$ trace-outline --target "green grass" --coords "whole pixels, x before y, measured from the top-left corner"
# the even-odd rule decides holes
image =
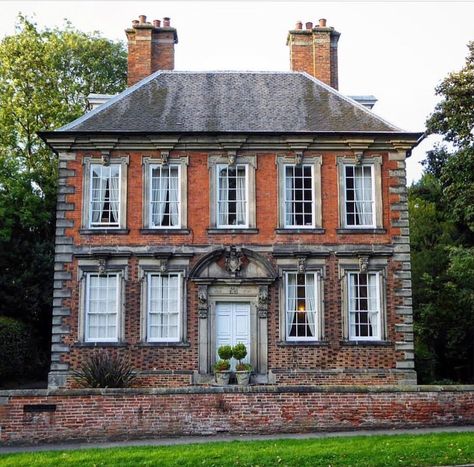
[[[187,466],[364,466],[427,466],[465,464],[474,462],[474,433],[437,433],[424,435],[359,436],[357,437],[293,440],[294,439],[244,442],[239,441],[155,447],[133,447],[60,451],[49,451],[0,455],[0,466],[52,466],[67,465],[90,466],[125,465]]]

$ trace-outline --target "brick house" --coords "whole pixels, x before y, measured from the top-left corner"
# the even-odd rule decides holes
[[[167,18],[149,23],[142,17],[126,30],[129,48],[128,89],[116,96],[95,96],[102,104],[66,126],[41,135],[59,157],[52,361],[49,382],[50,388],[71,386],[70,372],[95,348],[105,348],[129,358],[139,373],[138,386],[181,386],[210,383],[218,345],[247,343],[255,384],[402,384],[415,382],[405,161],[422,134],[403,131],[370,112],[371,99],[349,98],[338,93],[337,50],[339,34],[322,19],[317,26],[299,23],[288,33],[291,72],[174,72],[174,47],[179,38]]]

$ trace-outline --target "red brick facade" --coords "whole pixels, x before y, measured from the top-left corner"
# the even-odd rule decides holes
[[[249,248],[253,246],[298,245],[321,245],[337,251],[337,246],[352,245],[357,257],[357,246],[392,246],[392,239],[400,236],[402,230],[397,225],[401,211],[389,209],[391,204],[399,203],[401,194],[391,192],[390,187],[398,186],[400,161],[396,153],[367,153],[366,158],[382,156],[383,233],[338,233],[338,180],[336,158],[348,152],[327,151],[320,153],[323,161],[321,168],[322,192],[323,233],[277,234],[278,218],[278,193],[276,153],[268,152],[258,154],[258,168],[256,172],[256,217],[257,233],[227,234],[209,233],[210,188],[208,158],[213,153],[176,151],[170,154],[170,162],[185,156],[189,158],[188,173],[188,233],[174,235],[170,232],[143,235],[143,192],[142,161],[144,157],[160,157],[159,152],[135,151],[129,153],[126,233],[114,234],[113,230],[98,234],[82,230],[84,156],[101,158],[99,152],[79,151],[65,165],[68,175],[67,186],[73,187],[63,200],[70,209],[65,211],[64,220],[70,227],[65,229],[64,242],[72,243],[75,248],[125,247],[135,252],[138,247],[160,246],[243,245]],[[396,343],[405,342],[405,333],[400,331],[406,323],[406,318],[395,311],[404,299],[394,292],[402,288],[402,280],[395,275],[401,269],[401,262],[388,257],[386,272],[386,311],[385,324],[388,331],[383,343],[373,342],[354,344],[344,340],[342,320],[342,293],[338,264],[341,259],[336,253],[329,253],[324,260],[324,341],[319,345],[285,345],[280,329],[279,280],[269,286],[268,341],[268,367],[274,376],[274,382],[285,384],[393,384],[407,378],[406,372],[397,370],[397,362],[406,360],[405,350],[397,350]],[[123,344],[109,348],[129,358],[135,368],[143,373],[137,380],[136,385],[178,386],[191,384],[198,367],[198,317],[197,286],[191,279],[187,283],[186,308],[186,335],[181,346],[156,346],[144,344],[141,329],[141,287],[138,264],[140,253],[135,253],[127,258],[128,276],[124,289],[125,304]],[[78,329],[81,311],[79,270],[77,258],[64,267],[71,278],[64,284],[72,296],[62,299],[62,306],[70,309],[69,315],[61,318],[61,332],[65,332],[57,344],[66,346],[68,350],[60,354],[59,364],[74,369],[97,345],[84,345]],[[204,256],[196,253],[190,260],[190,269]],[[123,152],[111,153],[111,164]],[[268,261],[276,265],[272,254],[266,254]],[[310,157],[314,154],[308,151],[304,157]]]
[[[415,382],[405,160],[419,135],[404,133],[369,114],[367,110],[306,76],[290,73],[295,84],[305,81],[303,89],[345,108],[348,122],[333,117],[334,105],[328,107],[326,119],[332,125],[345,123],[337,132],[307,130],[276,132],[272,127],[265,132],[199,131],[207,108],[202,93],[217,81],[223,95],[234,85],[222,85],[227,76],[212,73],[204,76],[188,76],[187,88],[203,90],[188,95],[203,107],[188,121],[190,130],[139,132],[135,126],[117,131],[56,131],[45,137],[59,155],[59,174],[52,357],[50,387],[74,386],[71,374],[95,348],[104,348],[128,358],[139,374],[134,385],[175,387],[212,383],[212,365],[215,361],[217,334],[216,303],[238,301],[249,305],[249,342],[254,370],[253,383],[293,385],[310,384],[403,384]],[[176,33],[168,21],[149,23],[143,16],[126,31],[129,42],[129,84],[133,84],[158,69],[173,69]],[[337,42],[339,34],[321,20],[319,26],[290,31],[289,40],[292,70],[303,70],[337,89]],[[179,339],[156,342],[147,338],[147,279],[152,271],[175,271],[182,279]],[[85,335],[87,275],[115,271],[119,286],[116,336],[109,340],[88,340]],[[180,221],[178,228],[151,229],[149,165],[179,167]],[[349,274],[370,273],[377,279],[378,332],[364,340],[349,336]],[[246,169],[247,225],[216,226],[217,166],[233,167],[237,164]],[[120,167],[120,224],[107,229],[91,223],[91,165]],[[290,339],[286,305],[287,275],[308,272],[318,283],[313,285],[315,299],[311,339]],[[311,168],[312,223],[287,227],[284,211],[285,183],[284,166],[299,167],[305,164]],[[345,220],[345,166],[365,166],[371,174],[373,222],[354,229]],[[174,122],[173,103],[166,100],[167,90],[179,77],[175,72],[150,83],[152,91],[144,92],[140,85],[123,93],[122,98],[139,98],[154,111],[154,98],[168,114],[163,121]],[[254,101],[261,100],[261,90],[284,75],[256,79],[234,74],[256,90]],[[114,113],[106,106],[91,113],[95,118]],[[138,123],[148,124],[146,108],[139,107]],[[181,128],[189,115],[181,115],[173,128]],[[235,106],[222,116],[223,123],[236,110]],[[126,116],[118,100],[119,116]],[[161,124],[162,113],[152,117]],[[359,128],[376,128],[366,133]],[[185,85],[178,84],[179,94]]]
[[[186,390],[89,390],[63,391],[22,391],[0,392],[0,441],[2,445],[29,444],[53,442],[97,441],[151,438],[162,436],[230,434],[261,434],[386,428],[415,428],[432,426],[467,425],[474,423],[474,393],[472,387],[421,387],[402,390],[392,387],[350,388],[312,387],[249,388],[243,392],[210,388],[190,388]]]

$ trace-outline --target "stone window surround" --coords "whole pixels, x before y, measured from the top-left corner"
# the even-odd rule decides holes
[[[387,322],[386,288],[387,258],[359,256],[361,257],[348,257],[339,259],[339,277],[341,285],[341,297],[342,343],[367,345],[387,342],[388,331]],[[350,339],[349,334],[348,289],[348,272],[357,272],[378,273],[380,299],[380,338],[368,339],[369,338],[359,339]],[[367,271],[361,271],[361,263],[367,261]]]
[[[127,182],[128,178],[127,174],[127,170],[129,162],[129,155],[115,156],[111,156],[107,151],[102,156],[94,155],[88,155],[83,157],[83,188],[82,211],[82,226],[81,233],[111,233],[126,230],[127,222],[126,216],[127,212]],[[120,220],[120,225],[116,227],[103,226],[95,227],[90,227],[90,202],[91,180],[91,164],[98,164],[102,165],[111,164],[120,164],[120,212],[119,216]]]
[[[382,188],[382,176],[381,172],[382,160],[382,155],[377,155],[363,156],[363,153],[356,152],[354,156],[345,155],[337,157],[339,197],[338,198],[339,224],[338,233],[364,233],[368,231],[372,233],[385,233],[383,226],[383,211]],[[374,191],[375,197],[374,201],[375,213],[375,227],[358,226],[346,226],[345,214],[345,171],[344,169],[346,165],[359,165],[357,164],[368,165],[373,165],[373,173]]]
[[[104,346],[121,344],[125,342],[125,331],[124,327],[125,319],[125,289],[124,284],[128,279],[128,271],[127,258],[109,258],[98,256],[97,257],[78,260],[78,265],[77,274],[79,285],[79,307],[78,320],[79,318],[78,329],[77,342],[85,346],[89,345],[92,346],[99,345]],[[119,282],[121,290],[119,294],[120,298],[118,318],[118,337],[116,341],[106,341],[96,340],[98,341],[85,340],[86,287],[86,275],[89,273],[99,273],[103,266],[105,273],[119,273]]]
[[[248,232],[257,233],[256,228],[256,189],[255,182],[257,166],[257,159],[256,155],[236,155],[234,151],[230,151],[229,154],[208,154],[209,183],[210,205],[210,227],[207,233],[224,233],[230,230],[234,232]],[[246,226],[241,227],[237,226],[230,227],[219,227],[217,224],[217,169],[220,164],[228,165],[233,158],[236,164],[243,164],[247,165],[247,180],[248,186],[247,188],[248,198],[247,202],[248,206],[248,221]]]
[[[277,154],[276,159],[278,174],[278,226],[278,230],[293,231],[311,231],[317,229],[322,229],[322,200],[321,175],[322,155],[304,156],[304,153],[295,153],[295,155],[283,154]],[[287,165],[299,165],[298,157],[301,161],[301,165],[311,165],[313,170],[313,193],[314,213],[313,226],[309,227],[301,226],[285,226],[285,207],[284,203],[285,197],[285,172],[284,167]]]
[[[187,208],[188,204],[187,197],[187,169],[189,162],[188,156],[167,157],[168,153],[166,152],[166,157],[159,158],[147,156],[142,157],[143,203],[143,211],[142,215],[143,223],[143,228],[150,232],[157,233],[168,233],[173,232],[177,233],[187,229]],[[167,226],[150,226],[150,186],[151,174],[150,167],[153,165],[171,165],[179,167],[180,187],[180,223],[179,227]]]
[[[318,345],[325,342],[324,339],[325,314],[324,309],[324,290],[325,268],[326,262],[324,258],[307,258],[303,257],[297,257],[281,258],[277,259],[278,274],[281,279],[279,283],[279,333],[280,339],[279,344],[296,345]],[[316,281],[318,303],[317,304],[317,336],[313,339],[287,339],[286,334],[286,273],[291,272],[299,272],[299,266],[304,263],[304,272],[312,272],[317,274],[317,283]]]
[[[139,266],[139,280],[141,284],[140,297],[140,336],[141,344],[145,346],[174,346],[178,347],[188,344],[187,339],[187,283],[189,260],[181,258],[172,258],[164,257],[162,258],[145,258],[139,259],[138,268]],[[148,287],[147,278],[149,273],[159,273],[157,272],[170,273],[181,273],[181,295],[180,324],[180,334],[178,340],[160,341],[147,341],[147,317],[148,295]]]

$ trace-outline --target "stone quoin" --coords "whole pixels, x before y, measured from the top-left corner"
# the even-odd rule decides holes
[[[174,56],[178,35],[169,18],[148,22],[144,14],[126,30],[128,45],[128,89],[115,96],[101,96],[102,104],[60,129],[40,134],[59,157],[52,351],[49,388],[71,388],[75,383],[71,373],[96,349],[103,348],[126,357],[137,371],[135,386],[179,388],[214,384],[212,371],[218,345],[245,342],[249,351],[248,360],[254,368],[251,384],[288,386],[315,385],[398,385],[415,383],[406,174],[406,158],[423,135],[399,129],[371,112],[374,96],[347,97],[338,92],[338,32],[321,18],[316,25],[299,23],[288,33],[291,72],[187,72],[174,70]]]

